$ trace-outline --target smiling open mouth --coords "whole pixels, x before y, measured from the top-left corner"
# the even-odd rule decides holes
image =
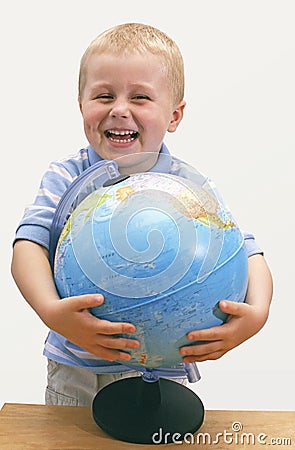
[[[106,130],[105,132],[105,136],[112,141],[118,143],[129,143],[133,141],[137,138],[139,134],[137,131],[131,130],[124,130],[120,131],[116,130]]]

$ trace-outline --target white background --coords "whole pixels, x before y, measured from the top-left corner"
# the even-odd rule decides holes
[[[1,53],[1,247],[1,321],[0,328],[1,364],[0,402],[42,403],[46,376],[45,359],[42,355],[43,342],[48,330],[22,298],[10,276],[11,242],[24,209],[34,198],[41,176],[51,160],[71,154],[86,144],[77,102],[77,82],[80,57],[91,40],[103,30],[116,24],[131,21],[143,22],[161,28],[177,42],[184,56],[186,71],[186,94],[187,106],[184,119],[176,133],[167,136],[166,142],[172,152],[208,175],[214,180],[241,227],[253,232],[264,251],[274,277],[275,292],[269,321],[260,333],[219,360],[200,364],[202,380],[193,387],[208,409],[295,409],[294,386],[295,372],[294,351],[295,304],[293,283],[295,276],[294,261],[295,191],[293,170],[295,145],[295,2],[286,0],[158,1],[141,2],[132,0],[104,2],[98,0],[68,1],[10,0],[0,13]]]

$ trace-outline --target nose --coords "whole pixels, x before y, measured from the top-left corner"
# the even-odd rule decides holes
[[[114,102],[111,110],[110,115],[115,118],[116,117],[126,118],[130,116],[130,114],[129,105],[127,100],[122,98],[117,98]]]

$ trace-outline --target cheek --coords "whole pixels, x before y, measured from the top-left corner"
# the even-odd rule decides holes
[[[90,126],[94,124],[96,124],[102,120],[102,115],[100,111],[95,108],[91,108],[87,107],[83,109],[82,114],[85,126]]]
[[[92,125],[95,120],[95,113],[92,111],[86,110],[88,111],[84,111],[83,116],[84,125],[87,126]]]
[[[166,134],[168,125],[168,121],[162,116],[162,117],[158,115],[158,117],[159,119],[155,121],[154,117],[147,125],[151,133],[157,138],[162,137]]]
[[[150,129],[151,130],[159,131],[165,127],[165,120],[164,116],[161,112],[155,111],[154,113],[146,114],[145,115],[142,119],[142,123],[144,123],[145,127]]]

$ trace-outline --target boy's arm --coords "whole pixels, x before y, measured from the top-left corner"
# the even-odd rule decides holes
[[[219,301],[219,306],[222,311],[230,315],[228,321],[222,325],[204,330],[192,331],[187,336],[188,340],[193,340],[204,341],[204,344],[193,345],[188,347],[181,347],[180,354],[184,357],[183,362],[197,362],[217,359],[255,334],[263,327],[268,317],[272,293],[272,277],[263,255],[257,254],[248,258],[249,272],[248,288],[245,303],[240,303],[224,300]]]
[[[101,305],[104,300],[102,295],[86,295],[66,298],[61,300],[56,290],[48,258],[48,253],[45,248],[33,242],[25,240],[18,240],[14,246],[12,264],[12,275],[23,296],[48,327],[67,338],[68,340],[101,358],[112,361],[117,359],[126,361],[130,360],[130,354],[116,349],[125,350],[140,347],[137,340],[119,338],[111,336],[122,333],[133,333],[135,329],[134,325],[126,323],[115,323],[96,318],[89,312],[88,308]]]

